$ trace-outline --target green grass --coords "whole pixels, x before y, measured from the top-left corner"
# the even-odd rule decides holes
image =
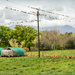
[[[48,54],[53,55],[62,55],[62,56],[66,55],[71,56],[75,56],[75,50],[74,49],[72,50],[58,50],[46,51],[40,51],[40,55],[43,55],[41,54],[46,55],[44,54],[50,55]],[[35,55],[38,54],[38,51],[30,51],[32,52],[27,52],[27,54],[33,55],[31,54]]]
[[[75,75],[75,59],[74,58],[72,59],[68,59],[64,57],[55,58],[51,58],[50,56],[48,57],[39,57],[41,58],[37,57],[9,57],[11,58],[7,57],[0,57],[0,75]],[[63,56],[66,52],[66,55],[72,55],[72,54],[69,53],[73,53],[73,55],[74,57],[75,51],[75,50],[67,50],[65,51],[61,51],[64,53]],[[59,54],[58,51],[54,52],[55,51],[46,51],[46,54],[57,55]],[[37,52],[32,52],[32,54],[37,54]],[[31,54],[31,52],[27,52],[27,54]],[[59,51],[60,53],[60,50]]]

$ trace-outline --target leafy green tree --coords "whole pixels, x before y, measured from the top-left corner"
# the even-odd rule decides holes
[[[11,36],[11,38],[16,39],[17,39],[17,42],[20,46],[21,44],[22,43],[20,42],[25,41],[25,45],[24,46],[28,48],[29,48],[29,52],[30,51],[30,47],[34,46],[33,40],[36,38],[37,34],[37,30],[32,27],[27,26],[29,27],[27,27],[22,25],[16,25],[15,28],[15,30],[11,30],[10,34]]]
[[[68,49],[75,49],[75,36],[71,36],[66,43],[65,47]]]
[[[9,33],[11,29],[9,27],[5,26],[0,26],[0,45],[1,47],[5,47],[10,46],[8,39],[9,40],[8,32]]]
[[[59,42],[62,49],[62,50],[65,49],[66,43],[71,37],[72,33],[71,32],[69,33],[66,32],[65,34],[60,34],[59,37]]]

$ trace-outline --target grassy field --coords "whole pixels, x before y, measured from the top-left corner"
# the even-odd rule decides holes
[[[50,53],[51,57],[53,55],[62,55],[62,56],[66,55],[71,56],[75,56],[75,50],[74,49],[72,50],[58,50],[46,51],[40,51],[40,55],[43,55],[41,54],[45,55],[45,54],[49,55]],[[26,53],[30,55],[34,55],[38,54],[38,51],[34,51],[32,52],[28,52]]]
[[[58,58],[50,57],[53,55],[58,55],[59,54],[60,56],[61,52],[60,50],[58,51],[50,51],[42,52],[41,50],[41,54],[44,53],[48,54],[46,55],[50,54],[50,56],[49,57],[43,56],[39,58],[40,57],[34,57],[36,56],[32,57],[9,57],[11,58],[7,57],[0,57],[0,75],[75,75],[75,58],[69,59],[64,57],[64,55],[68,55],[71,56],[69,55],[75,56],[75,50],[63,50],[62,52],[63,56]],[[38,52],[34,52],[30,53],[32,52],[27,52],[27,54],[28,54],[32,55],[30,54],[36,55],[37,53]]]

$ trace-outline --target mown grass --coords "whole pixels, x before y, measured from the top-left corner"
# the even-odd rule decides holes
[[[0,75],[75,75],[75,59],[74,58],[72,59],[68,59],[64,57],[55,58],[51,58],[51,56],[47,57],[43,57],[45,56],[38,58],[40,57],[9,57],[11,58],[7,57],[0,57]],[[70,50],[65,50],[67,51],[63,51],[63,53],[68,53],[65,55],[69,55],[70,51],[69,53]],[[55,53],[51,55],[57,55],[57,52],[52,51],[50,51],[50,54],[53,52]],[[75,53],[75,50],[72,50],[71,53]],[[32,54],[37,54],[36,52],[32,52]],[[29,54],[30,53],[31,54],[30,52],[26,52]],[[47,53],[48,52],[49,54],[49,51],[45,52]]]

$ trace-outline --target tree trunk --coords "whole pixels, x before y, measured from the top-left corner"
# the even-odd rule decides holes
[[[30,47],[29,46],[29,51],[31,51]]]

